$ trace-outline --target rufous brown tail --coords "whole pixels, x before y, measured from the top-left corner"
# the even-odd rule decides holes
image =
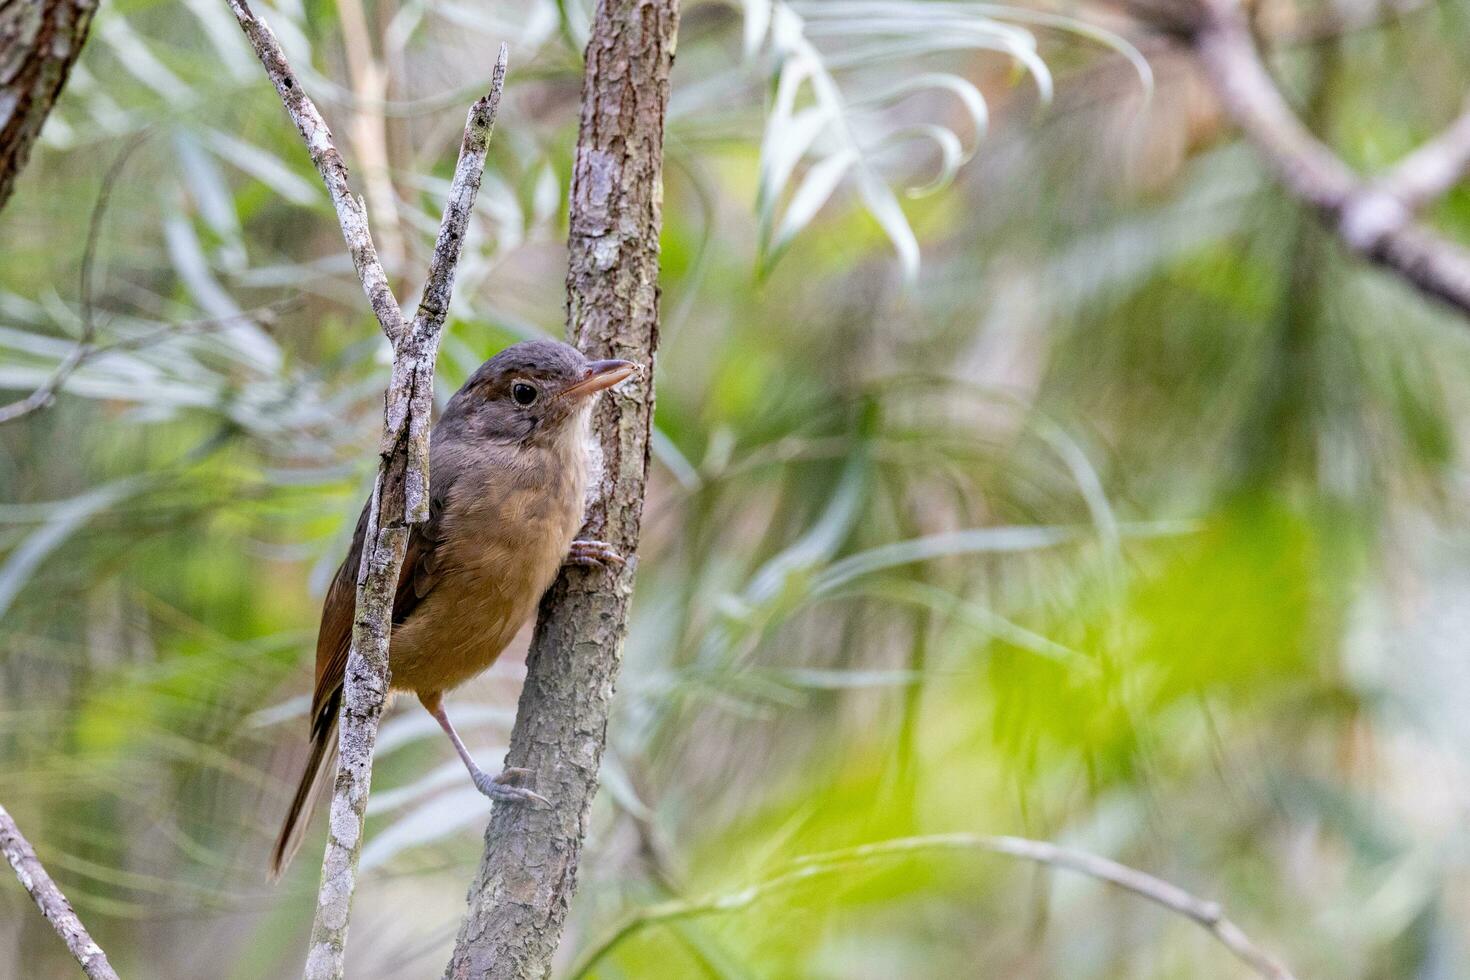
[[[337,747],[337,721],[341,695],[339,689],[324,705],[313,722],[310,753],[272,852],[269,873],[271,881],[278,880],[285,872],[300,845],[319,795],[318,791],[325,773],[331,770]]]

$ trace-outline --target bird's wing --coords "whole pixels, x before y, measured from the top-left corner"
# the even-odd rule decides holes
[[[312,731],[331,722],[330,714],[336,709],[332,698],[342,686],[351,639],[355,608],[357,575],[360,567],[370,501],[363,508],[349,549],[331,584],[325,599],[317,644],[315,681],[311,712]],[[433,491],[428,520],[412,528],[396,591],[392,619],[394,625],[403,622],[440,579],[440,557],[438,548],[441,543],[445,488]]]

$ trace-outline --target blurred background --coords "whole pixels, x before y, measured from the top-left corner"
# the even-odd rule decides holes
[[[878,0],[685,3],[666,150],[657,435],[635,607],[600,793],[558,973],[602,977],[1242,977],[1245,968],[1195,924],[1087,878],[912,838],[948,832],[1019,834],[1109,855],[1221,903],[1249,934],[1306,978],[1470,977],[1470,492],[1466,468],[1470,324],[1348,257],[1237,140],[1187,56],[1112,9]],[[0,383],[9,402],[41,384],[91,322],[99,344],[53,406],[0,428],[0,796],[124,976],[268,978],[300,974],[317,880],[321,821],[282,884],[265,882],[266,857],[305,751],[306,701],[319,604],[370,483],[387,355],[306,152],[220,0],[109,1],[0,223]],[[498,41],[510,42],[509,81],[439,363],[441,398],[506,343],[563,330],[565,202],[590,4],[583,0],[283,0],[261,7],[336,132],[400,299],[415,302],[469,102],[485,88]],[[1355,167],[1380,169],[1446,125],[1470,84],[1467,0],[1262,0],[1256,21],[1279,79],[1303,117]],[[404,700],[383,725],[347,968],[351,977],[438,976],[447,961],[489,813],[428,714]],[[500,763],[523,673],[524,637],[488,674],[450,696],[450,710],[486,767]],[[13,881],[0,883],[0,976],[70,976],[65,950]],[[1457,189],[1429,217],[1447,236],[1470,242],[1470,188]],[[792,879],[794,860],[886,840],[910,842]]]

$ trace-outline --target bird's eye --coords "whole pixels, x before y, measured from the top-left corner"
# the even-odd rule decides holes
[[[511,391],[512,396],[516,403],[523,406],[527,406],[533,403],[536,399],[538,393],[535,387],[527,383],[519,382],[513,385]]]

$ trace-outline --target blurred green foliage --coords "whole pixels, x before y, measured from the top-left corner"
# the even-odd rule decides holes
[[[639,909],[727,898],[719,907],[630,928],[585,968],[596,977],[1228,977],[1243,968],[1194,924],[1093,881],[979,852],[917,846],[782,883],[811,854],[938,833],[1023,834],[1107,854],[1214,900],[1302,977],[1470,977],[1465,816],[1470,807],[1470,560],[1463,455],[1470,338],[1462,322],[1346,256],[1234,140],[1182,56],[1141,35],[1154,86],[1088,8],[1071,24],[1034,23],[1035,10],[896,2],[686,4],[668,139],[656,452],[635,607],[604,780],[559,970],[568,970]],[[0,223],[0,385],[17,398],[44,380],[91,316],[101,344],[52,407],[0,430],[0,794],[125,976],[274,978],[299,971],[316,877],[313,839],[285,884],[264,883],[265,855],[302,753],[304,695],[319,603],[369,481],[385,357],[308,159],[222,3],[136,0],[104,7],[78,71]],[[350,52],[342,0],[285,1],[264,9],[365,185],[379,243],[406,304],[424,267],[463,118],[502,37],[513,45],[509,86],[439,365],[444,397],[486,356],[522,336],[561,333],[565,197],[587,12],[583,4],[368,3],[371,50]],[[384,725],[348,971],[353,977],[433,975],[446,960],[487,811],[429,718],[406,704]],[[1273,65],[1315,128],[1357,166],[1384,167],[1454,116],[1470,75],[1464,0],[1440,0],[1315,44],[1279,45]],[[503,751],[521,674],[520,647],[450,702],[487,765]],[[65,970],[62,948],[14,888],[0,887],[0,976],[48,976]],[[98,183],[122,147],[141,133],[101,225],[90,311],[78,278]],[[1470,241],[1470,191],[1460,187],[1430,217],[1447,235]],[[373,91],[351,61],[365,56],[389,81]],[[918,69],[946,80],[894,94]]]

